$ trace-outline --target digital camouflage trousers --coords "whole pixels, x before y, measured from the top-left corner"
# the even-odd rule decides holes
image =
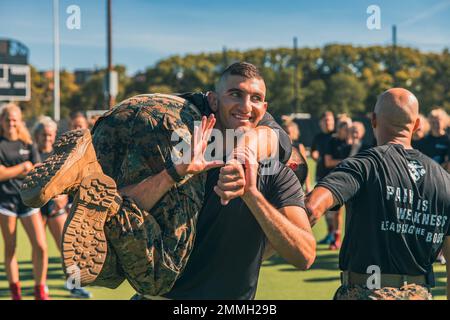
[[[413,284],[402,286],[401,288],[385,287],[378,289],[369,289],[360,285],[343,285],[337,289],[334,300],[431,300],[432,296],[428,289],[424,286]]]
[[[192,250],[195,236],[197,218],[203,202],[206,173],[186,178],[166,193],[149,212],[142,210],[129,198],[125,197],[118,213],[105,223],[105,229],[109,253],[104,267],[106,271],[98,283],[107,287],[117,287],[125,277],[138,293],[148,295],[162,295],[170,290],[185,266]],[[195,121],[201,120],[201,115],[195,106],[183,99],[174,96],[157,94],[135,96],[122,102],[99,119],[92,130],[93,142],[97,157],[104,173],[116,180],[118,189],[141,181],[162,171],[171,156],[172,147],[180,142],[176,138],[173,142],[171,138],[173,133],[189,144]]]

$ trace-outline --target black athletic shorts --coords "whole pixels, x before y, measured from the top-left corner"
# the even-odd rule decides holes
[[[7,216],[14,217],[19,217],[21,218],[28,217],[34,214],[39,213],[39,208],[32,208],[27,206],[23,204],[22,200],[19,195],[12,195],[0,200],[0,214]]]

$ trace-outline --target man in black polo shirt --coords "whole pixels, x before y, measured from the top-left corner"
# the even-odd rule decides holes
[[[346,204],[348,216],[346,233],[340,253],[339,264],[342,271],[342,285],[336,293],[335,299],[430,299],[429,287],[433,285],[433,274],[432,265],[442,247],[448,261],[450,257],[450,197],[448,191],[450,187],[450,175],[431,159],[411,147],[412,134],[420,125],[417,100],[412,93],[404,89],[395,88],[384,92],[379,98],[375,107],[372,123],[378,146],[362,152],[345,160],[333,171],[319,183],[305,201],[313,225],[328,209]],[[447,265],[447,279],[450,274],[450,269]]]

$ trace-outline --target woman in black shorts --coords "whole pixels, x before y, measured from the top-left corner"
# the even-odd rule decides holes
[[[62,242],[62,234],[64,225],[67,215],[66,207],[68,200],[66,195],[62,195],[50,201],[40,209],[44,223],[44,225],[48,225],[50,231],[59,249]],[[57,125],[50,117],[41,117],[36,124],[33,131],[33,136],[35,140],[42,163],[53,153],[53,143],[55,142],[57,131]]]
[[[44,226],[48,226],[51,233],[59,250],[61,249],[63,229],[67,216],[68,195],[60,195],[47,203],[42,207],[40,208]],[[57,124],[50,117],[44,116],[39,118],[33,130],[33,136],[35,140],[42,163],[53,153],[53,145],[55,141],[57,133]],[[83,288],[70,288],[66,286],[66,287],[70,292],[72,297],[77,298],[91,298],[92,294]]]
[[[5,248],[5,268],[11,291],[12,299],[17,300],[21,299],[21,289],[19,279],[19,270],[15,252],[16,248],[17,220],[19,218],[32,245],[33,259],[33,271],[35,282],[34,292],[37,300],[49,299],[45,283],[47,274],[48,258],[45,232],[39,210],[25,206],[22,202],[19,192],[22,181],[26,175],[40,159],[37,150],[33,144],[29,133],[22,121],[22,114],[20,108],[16,105],[11,103],[3,106],[0,111],[0,222]]]

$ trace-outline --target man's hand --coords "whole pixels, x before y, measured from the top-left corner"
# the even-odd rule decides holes
[[[234,159],[230,161],[223,167],[220,170],[219,178],[217,184],[214,188],[214,190],[221,199],[222,205],[227,205],[229,201],[240,196],[244,195],[246,182],[245,179],[245,174],[243,166],[236,160]]]
[[[244,201],[246,197],[250,197],[258,192],[257,183],[258,165],[256,155],[252,149],[243,147],[235,149],[235,159],[231,160],[221,169],[217,186],[214,187],[214,191],[220,196],[222,205],[227,205],[229,201],[238,197],[242,197]]]
[[[191,140],[191,155],[189,163],[185,164],[186,163],[179,164],[175,166],[177,172],[180,176],[184,176],[188,174],[197,174],[208,170],[214,168],[219,167],[223,165],[223,161],[206,161],[204,156],[212,130],[215,124],[216,120],[212,113],[207,119],[204,115],[202,118],[201,125],[200,127],[195,126],[193,134]]]
[[[21,178],[25,178],[26,176],[34,167],[33,163],[29,161],[24,161],[26,162],[21,163],[22,170],[23,170],[18,177]]]

